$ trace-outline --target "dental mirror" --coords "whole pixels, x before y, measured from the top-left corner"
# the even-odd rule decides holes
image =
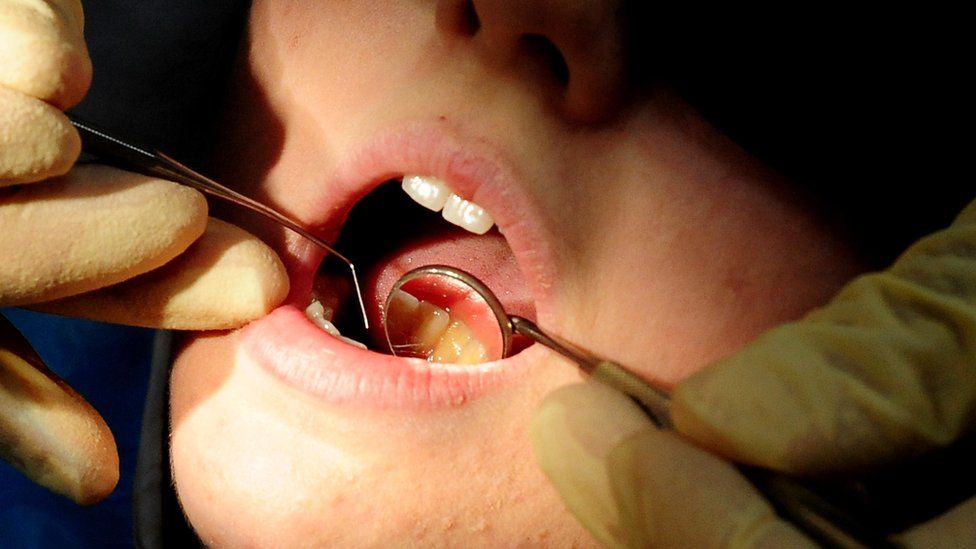
[[[508,314],[496,296],[485,284],[469,273],[449,266],[429,265],[409,271],[395,283],[387,299],[383,314],[383,323],[390,350],[396,356],[422,358],[430,361],[458,364],[476,364],[505,358],[512,352],[514,335],[522,335],[559,353],[577,364],[584,372],[633,398],[659,426],[670,426],[669,397],[665,391],[651,385],[620,365],[594,356],[547,334],[532,322],[522,317]]]
[[[474,364],[498,360],[509,355],[511,347],[511,326],[501,320],[508,317],[497,299],[485,285],[468,273],[448,267],[433,265],[410,271],[397,281],[387,299],[382,321],[390,351],[397,356],[421,358],[434,362],[461,364]]]

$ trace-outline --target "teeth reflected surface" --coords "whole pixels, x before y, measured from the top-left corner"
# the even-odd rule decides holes
[[[473,202],[453,194],[448,197],[448,199],[441,213],[444,219],[473,233],[481,235],[486,233],[493,226],[494,222],[491,216],[480,206]]]
[[[433,211],[439,211],[444,207],[451,193],[444,182],[439,179],[432,177],[425,177],[417,175],[404,175],[401,187],[415,202]]]
[[[484,345],[476,339],[467,325],[459,321],[453,321],[441,337],[433,353],[433,361],[438,362],[466,364],[475,364],[485,362],[487,358],[487,352]]]
[[[448,311],[429,302],[420,300],[408,293],[397,289],[393,294],[389,304],[387,329],[390,340],[398,355],[424,358],[432,362],[459,364],[477,364],[487,361],[488,355],[485,345],[476,338],[470,328],[461,320],[452,318]]]
[[[440,337],[449,325],[451,320],[448,312],[441,308],[426,301],[420,301],[415,319],[415,324],[410,341],[418,347],[422,349],[431,349],[437,344]]]
[[[366,345],[350,338],[341,335],[339,331],[331,321],[333,311],[324,307],[319,301],[313,300],[310,305],[306,308],[305,313],[307,317],[314,324],[322,330],[343,342],[362,349],[367,349]]]
[[[433,211],[441,211],[443,218],[449,222],[476,234],[485,234],[494,224],[492,216],[482,207],[451,192],[443,181],[435,177],[412,174],[403,175],[402,188],[410,198],[419,204]]]

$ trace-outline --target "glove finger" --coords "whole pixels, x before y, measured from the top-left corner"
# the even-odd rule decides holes
[[[79,166],[64,177],[41,184],[9,189],[0,196],[0,274],[0,306],[19,305],[55,299],[111,285],[161,266],[182,252],[204,232],[207,218],[207,204],[201,194],[180,185],[102,166]]]
[[[288,293],[289,281],[284,267],[274,252],[263,242],[236,226],[211,218],[204,235],[179,256],[162,267],[113,286],[47,303],[34,304],[31,308],[39,311],[122,324],[155,328],[190,330],[208,330],[236,328],[265,315],[284,300]]]
[[[795,529],[779,520],[769,505],[731,465],[656,429],[638,407],[627,397],[597,382],[564,386],[547,396],[533,417],[531,435],[537,458],[569,509],[598,540],[608,546],[716,547],[737,544],[748,546],[764,542],[775,542],[790,546],[809,544]]]
[[[33,182],[64,174],[69,170],[80,154],[81,144],[78,133],[64,114],[59,110],[42,101],[15,90],[0,85],[0,161],[0,188],[8,185]]]
[[[623,545],[631,547],[813,547],[817,546],[788,523],[781,520],[769,504],[731,464],[681,440],[671,433],[649,427],[635,433],[613,448],[606,460],[613,495],[619,509],[622,537],[618,541]]]
[[[92,69],[83,34],[84,19],[80,0],[0,0],[0,84],[46,102],[61,110],[67,109],[80,101],[91,83]]]
[[[115,441],[105,422],[89,404],[47,368],[29,345],[10,323],[0,315],[0,456],[37,483],[80,504],[90,504],[101,500],[113,490],[119,478],[119,463]]]
[[[917,526],[895,537],[895,541],[905,547],[976,547],[976,497],[972,497],[939,517]]]
[[[678,385],[673,395],[672,410],[676,430],[704,447],[738,461],[801,474],[848,471],[906,460],[926,451],[951,444],[976,422],[976,207],[972,204],[951,227],[917,242],[887,271],[863,276],[846,286],[829,304],[800,321],[771,330],[733,356],[704,369]]]
[[[969,203],[957,217],[954,222],[954,225],[957,225],[971,223],[976,223],[976,199],[973,202]]]
[[[611,449],[634,432],[650,426],[650,421],[631,400],[601,384],[588,380],[584,383],[564,386],[547,395],[533,416],[530,433],[536,457],[542,469],[556,488],[567,507],[598,541],[611,546],[625,534],[611,490],[605,459]]]

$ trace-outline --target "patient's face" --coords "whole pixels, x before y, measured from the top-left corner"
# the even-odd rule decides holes
[[[823,302],[856,268],[846,249],[784,183],[752,161],[664,87],[630,88],[613,2],[475,2],[474,12],[466,2],[303,2],[254,1],[248,38],[231,94],[216,169],[220,179],[279,207],[332,241],[358,264],[374,324],[391,281],[411,267],[440,262],[467,269],[487,283],[511,311],[533,317],[547,330],[634,369],[648,379],[668,386],[741,345],[761,331]],[[549,351],[534,345],[505,360],[467,367],[403,359],[357,349],[324,333],[303,312],[313,299],[339,311],[348,300],[346,280],[322,267],[323,252],[275,227],[242,221],[275,246],[289,270],[292,288],[288,304],[242,330],[194,337],[177,359],[172,378],[172,461],[179,497],[192,524],[206,543],[232,546],[355,545],[587,545],[594,543],[567,512],[535,463],[527,435],[531,413],[542,397],[557,386],[580,380],[580,373]],[[479,236],[401,197],[396,180],[407,174],[437,177],[454,193],[487,210],[497,227]],[[339,327],[352,334],[356,309],[348,306]]]

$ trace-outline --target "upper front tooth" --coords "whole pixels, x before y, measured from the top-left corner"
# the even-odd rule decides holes
[[[476,234],[485,234],[494,224],[492,217],[481,207],[475,203],[453,194],[451,194],[442,212],[442,216],[448,221],[465,229]]]
[[[450,191],[443,181],[433,177],[416,175],[404,175],[402,183],[402,188],[415,202],[433,211],[440,211],[448,200],[449,195],[451,195]]]
[[[448,221],[476,234],[483,234],[490,230],[494,223],[492,217],[480,206],[473,202],[462,198],[450,192],[445,183],[438,178],[413,174],[403,175],[402,187],[406,194],[419,204],[433,211],[442,211],[442,216]]]

